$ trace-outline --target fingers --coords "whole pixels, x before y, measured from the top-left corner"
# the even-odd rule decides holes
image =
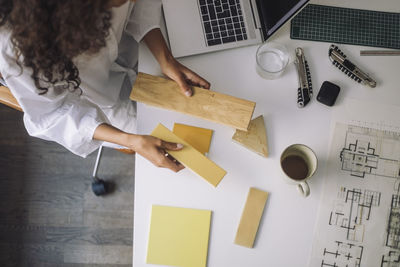
[[[175,172],[177,172],[185,168],[184,167],[184,166],[173,158],[172,156],[167,153],[160,151],[160,158],[157,165],[158,167],[162,167],[167,168]]]
[[[178,75],[177,79],[176,83],[177,82],[181,89],[184,94],[189,97],[192,96],[192,90],[186,81],[183,75],[181,74],[179,75]]]
[[[184,69],[184,73],[187,78],[188,82],[192,85],[193,85],[204,88],[205,89],[209,89],[210,87],[210,83],[204,79],[196,73],[189,69],[185,67]]]
[[[173,80],[178,83],[184,95],[188,97],[192,96],[193,92],[190,85],[201,87],[205,89],[210,89],[210,83],[191,70],[181,64],[175,60],[173,60],[172,63],[167,65],[163,67],[163,73],[169,77]]]
[[[204,88],[205,89],[209,89],[210,87],[210,83],[195,73],[188,69],[185,69],[184,75],[186,76],[186,80],[183,75],[180,75],[177,82],[181,89],[184,94],[189,97],[193,95],[193,92],[189,85],[189,84],[192,85]]]
[[[165,152],[164,156],[169,160],[173,162],[178,168],[178,170],[180,170],[184,168],[185,168],[181,163],[174,158],[167,152]]]
[[[181,144],[169,142],[161,140],[161,145],[159,146],[163,149],[167,150],[171,150],[175,151],[180,150],[183,148],[183,145]]]
[[[136,137],[138,139],[135,148],[136,152],[144,157],[158,167],[167,168],[175,172],[177,172],[184,168],[184,166],[167,153],[166,150],[171,151],[175,151],[179,150],[183,148],[182,144],[173,143],[171,142],[167,142],[155,137],[146,135],[141,135]]]
[[[205,89],[210,89],[210,83],[201,77],[194,73],[194,75],[189,78],[191,84],[196,86],[201,87]]]
[[[163,158],[161,160],[161,166],[159,167],[165,167],[171,169],[172,171],[177,172],[183,169],[184,167],[182,164],[175,159],[169,154],[165,150],[177,151],[182,149],[183,145],[181,144],[169,142],[161,140],[160,149],[160,151]]]

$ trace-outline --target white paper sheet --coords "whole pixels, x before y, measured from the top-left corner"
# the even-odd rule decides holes
[[[345,107],[337,111],[333,117],[334,124],[332,128],[330,149],[323,192],[314,236],[312,254],[309,266],[356,267],[389,267],[400,266],[400,117],[400,107],[382,106],[349,100],[345,102]]]

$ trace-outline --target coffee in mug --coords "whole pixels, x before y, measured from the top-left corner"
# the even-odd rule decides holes
[[[291,155],[284,158],[281,163],[283,171],[291,178],[297,180],[302,180],[306,178],[308,174],[309,171],[308,166],[306,162],[302,157],[295,155]]]
[[[281,168],[282,176],[286,182],[297,185],[298,190],[302,195],[306,197],[310,194],[310,189],[306,181],[314,174],[317,168],[317,158],[314,152],[308,147],[304,145],[300,144],[295,144],[288,147],[282,152],[280,160],[280,164]]]

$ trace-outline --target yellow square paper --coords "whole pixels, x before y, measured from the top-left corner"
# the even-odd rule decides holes
[[[183,208],[153,205],[152,210],[149,239],[148,243],[147,264],[156,264],[172,266],[189,267],[205,267],[207,263],[208,246],[210,225],[211,215],[211,211],[194,209]]]
[[[208,153],[210,145],[213,132],[212,130],[183,124],[176,123],[174,124],[173,133],[174,133],[179,137],[183,139],[200,152],[204,154]]]

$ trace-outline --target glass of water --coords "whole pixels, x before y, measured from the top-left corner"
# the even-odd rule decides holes
[[[258,74],[262,77],[266,79],[275,79],[282,75],[289,61],[289,55],[287,50],[284,45],[272,42],[265,42],[257,48],[256,57],[256,69]]]

